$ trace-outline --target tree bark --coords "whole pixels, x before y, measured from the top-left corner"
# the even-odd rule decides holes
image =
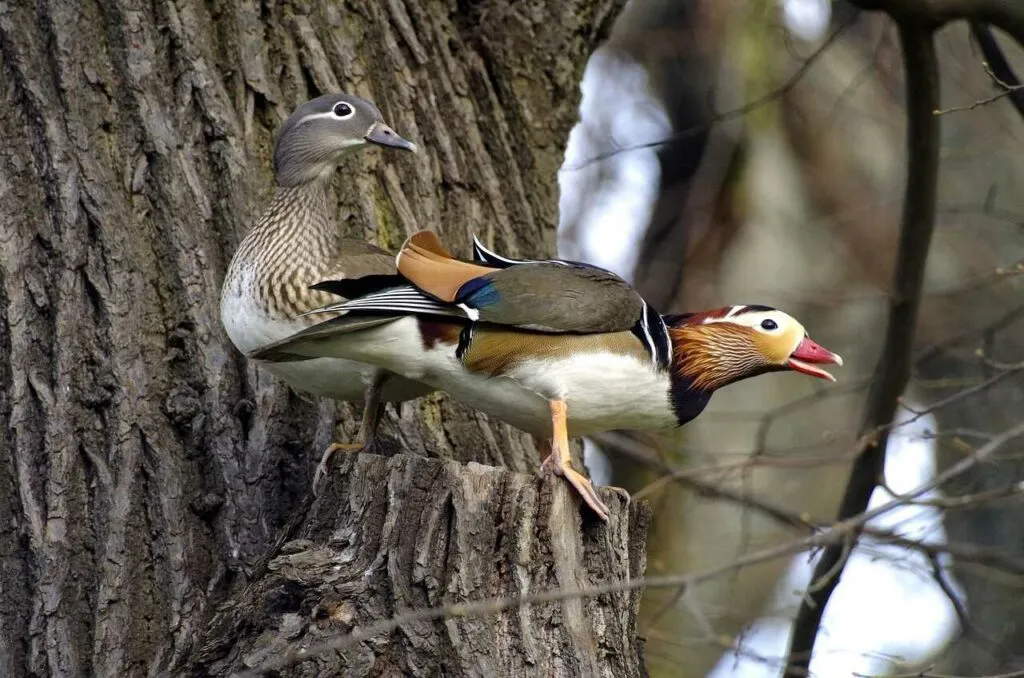
[[[224,607],[211,622],[207,642],[192,669],[193,674],[227,676],[246,669],[260,669],[268,662],[407,611],[443,606],[459,601],[518,596],[554,589],[576,589],[627,581],[642,576],[647,509],[626,510],[623,496],[604,489],[602,497],[617,509],[607,527],[590,520],[580,526],[578,501],[562,483],[537,483],[528,476],[490,467],[402,455],[391,458],[363,454],[346,459],[341,475],[315,504],[297,539],[288,543],[269,565],[269,573]],[[543,675],[631,677],[644,675],[635,623],[640,593],[623,593],[527,606],[492,616],[406,621],[396,632],[382,633],[358,645],[312,658],[300,671],[305,676],[437,675],[440,667],[454,675],[493,676]]]
[[[555,175],[575,112],[582,67],[623,0],[452,1],[241,0],[234,2],[103,0],[41,0],[0,5],[0,302],[0,505],[7,519],[0,526],[0,673],[7,675],[161,675],[192,657],[212,605],[251,583],[247,580],[286,522],[302,508],[317,456],[333,435],[339,406],[297,395],[246,362],[230,345],[220,327],[217,302],[224,269],[239,239],[269,201],[271,134],[297,104],[323,91],[347,90],[374,100],[398,132],[420,143],[423,152],[414,158],[368,153],[344,163],[337,180],[337,223],[348,232],[392,248],[416,228],[431,227],[466,254],[471,232],[514,256],[553,253],[557,203]],[[436,394],[390,413],[383,427],[404,452],[530,471],[538,465],[533,440]],[[321,504],[301,533],[316,543],[331,525],[356,525],[355,504]],[[467,525],[460,553],[490,553],[495,545]],[[587,528],[580,542],[587,553],[608,547],[602,529]],[[342,406],[342,437],[354,434],[356,406]],[[643,564],[620,557],[614,576],[636,575]],[[422,479],[409,475],[389,480],[410,492]],[[579,519],[574,512],[562,525],[570,539]],[[389,538],[420,538],[408,530]]]

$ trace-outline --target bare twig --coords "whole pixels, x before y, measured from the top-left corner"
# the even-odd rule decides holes
[[[1018,670],[1005,673],[985,675],[986,676],[960,676],[948,674],[942,674],[933,672],[934,665],[913,673],[885,674],[884,676],[855,673],[856,678],[1024,678],[1024,670]]]
[[[900,396],[908,383],[911,372],[913,336],[923,283],[925,265],[935,221],[939,156],[939,120],[931,114],[939,105],[939,81],[932,27],[900,22],[899,26],[904,58],[908,117],[908,176],[885,348],[870,391],[862,430],[869,433],[890,424],[894,419]],[[842,574],[842,547],[834,544],[826,547],[816,567],[812,581],[817,581],[839,565],[836,576],[805,598],[795,619],[785,676],[806,675],[825,607]],[[863,453],[855,462],[838,514],[840,522],[862,513],[868,505],[871,495],[883,473],[888,429],[883,428],[880,434],[866,436]]]
[[[922,349],[915,357],[915,365],[918,366],[927,361],[932,359],[968,338],[982,334],[993,333],[1003,329],[1018,320],[1024,313],[1024,304],[1011,309],[995,320],[981,327],[973,327],[966,329],[938,342],[932,344]]]
[[[912,505],[948,510],[966,508],[979,508],[987,503],[1019,495],[1024,493],[1024,486],[1020,483],[1014,483],[1009,486],[987,490],[975,493],[914,501]]]
[[[710,467],[699,469],[685,469],[677,468],[656,457],[653,450],[645,450],[639,442],[618,448],[621,452],[637,462],[656,468],[667,475],[655,483],[671,482],[693,490],[703,496],[744,506],[785,527],[808,531],[826,529],[828,524],[809,515],[798,513],[751,494],[739,492],[725,486],[695,478],[691,471],[707,471]],[[861,530],[863,534],[884,543],[922,553],[930,557],[947,553],[960,561],[984,565],[1015,576],[1024,576],[1024,560],[1006,554],[1004,550],[969,543],[949,542],[942,544],[932,544],[904,536],[887,529],[873,527],[865,524]],[[982,462],[1011,440],[1024,433],[1022,429],[1013,429],[991,437],[987,445],[975,451],[960,464],[948,470],[922,487],[901,495],[889,491],[895,498],[893,505],[926,505],[935,500],[917,500],[919,496],[955,478],[977,463]],[[950,497],[945,499],[950,505],[946,508],[959,508],[964,505],[953,506],[958,498]],[[970,495],[975,499],[988,499],[988,496]]]
[[[961,563],[973,563],[989,567],[1004,573],[1019,577],[1024,576],[1024,560],[1007,555],[1003,549],[986,547],[970,543],[948,542],[941,544],[932,544],[900,535],[888,530],[867,526],[862,530],[862,534],[884,543],[922,553],[930,557],[934,557],[942,554],[951,556]]]
[[[905,504],[961,475],[978,464],[989,460],[1002,446],[1011,441],[1024,436],[1024,422],[1019,422],[1017,425],[994,437],[988,442],[973,453],[938,474],[911,492],[896,496],[896,501]]]
[[[945,568],[937,555],[930,555],[929,559],[932,569],[932,577],[951,605],[958,620],[962,633],[985,645],[992,651],[999,645],[971,622],[970,616],[960,597],[956,592],[947,577]]]
[[[898,425],[904,425],[912,423],[947,406],[979,393],[985,392],[997,383],[1024,370],[1024,362],[1007,366],[995,375],[979,383],[961,390],[920,410],[912,411],[912,416]],[[892,425],[885,428],[892,428]]]
[[[983,67],[993,80],[1001,87],[1000,91],[995,94],[973,102],[971,104],[951,107],[934,111],[934,115],[943,115],[955,112],[971,111],[979,107],[987,105],[1006,97],[1010,97],[1012,102],[1014,95],[1024,95],[1020,90],[1024,89],[1024,85],[1017,84],[1011,85],[1003,82],[994,72],[987,62],[983,62]]]
[[[980,47],[989,71],[996,83],[1008,97],[1020,115],[1024,118],[1024,94],[1021,90],[1022,84],[1004,54],[990,27],[985,24],[975,21],[970,23],[971,32]]]

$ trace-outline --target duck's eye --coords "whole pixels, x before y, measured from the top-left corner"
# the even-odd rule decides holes
[[[761,322],[760,326],[763,330],[770,331],[777,329],[778,327],[777,323],[771,319],[766,319]]]
[[[345,119],[350,118],[354,114],[354,110],[348,103],[340,102],[333,107],[333,112],[338,118]]]

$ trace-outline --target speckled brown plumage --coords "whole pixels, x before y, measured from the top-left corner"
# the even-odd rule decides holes
[[[244,355],[315,324],[328,316],[307,314],[337,299],[335,295],[310,288],[325,279],[341,279],[396,272],[392,255],[359,239],[344,238],[335,221],[328,188],[343,157],[369,145],[415,151],[415,145],[399,136],[383,121],[379,110],[371,102],[345,94],[327,94],[301,105],[280,128],[274,147],[275,197],[238,247],[226,274],[221,297],[221,322],[233,345]],[[298,390],[345,401],[383,400],[397,402],[430,392],[427,387],[390,376],[379,381],[379,369],[353,360],[294,360],[264,367]],[[367,389],[372,386],[375,394],[369,398]]]
[[[321,181],[294,187],[280,187],[267,210],[239,247],[225,281],[226,286],[251,272],[254,285],[252,291],[269,314],[284,320],[295,320],[306,327],[323,319],[316,316],[298,316],[337,300],[336,295],[309,289],[311,285],[322,280],[395,272],[394,258],[380,248],[360,240],[344,238],[329,218],[326,187]]]

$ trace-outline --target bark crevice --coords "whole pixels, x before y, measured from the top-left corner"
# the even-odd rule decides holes
[[[485,466],[404,455],[389,457],[362,454],[343,460],[323,494],[313,503],[302,527],[269,563],[266,572],[218,610],[210,622],[190,673],[225,676],[248,669],[260,669],[266,662],[407,612],[474,600],[522,595],[558,588],[576,589],[642,578],[649,508],[644,504],[629,506],[621,494],[603,489],[603,498],[613,508],[611,521],[604,526],[581,510],[578,500],[562,482]],[[394,631],[365,641],[350,650],[326,653],[308,661],[316,675],[362,675],[393,670],[405,675],[433,675],[438,666],[460,667],[460,675],[541,675],[644,676],[641,645],[634,622],[641,594],[631,591],[590,598],[573,598],[498,612],[491,616],[432,620],[410,619]]]

